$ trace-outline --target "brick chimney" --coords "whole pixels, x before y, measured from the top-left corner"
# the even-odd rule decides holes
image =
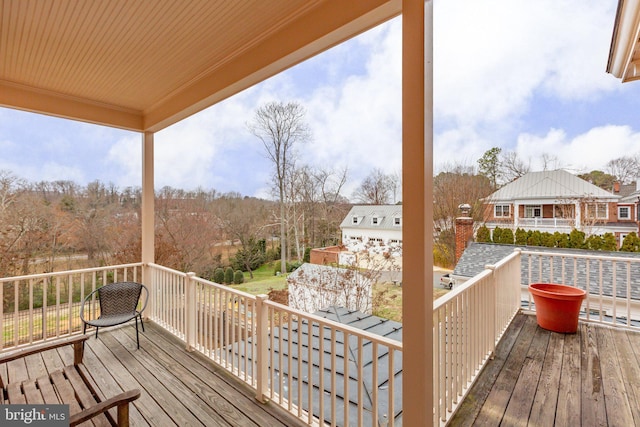
[[[619,181],[615,181],[613,185],[613,193],[616,194],[620,192],[620,183]]]
[[[461,212],[461,216],[457,217],[455,221],[455,261],[458,262],[468,244],[473,240],[473,226],[474,222],[470,215],[471,206],[467,204],[462,204],[458,207]]]

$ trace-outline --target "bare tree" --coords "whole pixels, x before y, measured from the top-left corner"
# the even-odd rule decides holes
[[[615,176],[620,183],[625,184],[631,184],[636,178],[640,177],[640,157],[636,155],[634,156],[625,156],[611,160],[606,165],[606,172],[611,175]]]
[[[552,154],[547,153],[543,153],[541,157],[542,167],[543,171],[552,170],[556,170],[560,168],[560,162],[557,156]]]
[[[525,163],[522,159],[520,159],[515,151],[509,151],[501,155],[501,160],[500,164],[501,168],[501,175],[505,182],[510,182],[516,179],[521,177],[530,172],[531,169],[530,164]]]
[[[274,184],[277,188],[280,206],[280,232],[281,254],[281,272],[286,273],[286,263],[285,198],[286,183],[287,177],[290,172],[294,157],[294,144],[310,140],[310,131],[304,120],[305,110],[300,104],[293,102],[286,103],[280,102],[271,102],[257,109],[253,120],[248,126],[250,131],[262,141],[268,159],[272,162],[274,170],[273,176]]]
[[[359,202],[365,204],[372,204],[379,205],[389,203],[395,186],[395,182],[392,176],[385,174],[380,168],[375,168],[364,180],[354,194],[354,198]]]
[[[485,211],[483,205],[483,199],[490,195],[493,189],[490,179],[486,176],[476,174],[473,167],[456,164],[444,166],[443,171],[433,178],[434,197],[433,214],[435,230],[439,232],[437,246],[441,248],[442,256],[448,259],[448,263],[453,265],[455,252],[454,223],[455,219],[460,213],[458,207],[462,204],[468,204],[472,206],[471,215],[477,223],[483,222]]]

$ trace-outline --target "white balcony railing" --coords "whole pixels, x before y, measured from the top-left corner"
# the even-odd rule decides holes
[[[325,422],[346,425],[393,425],[402,405],[401,393],[402,343],[269,301],[263,296],[258,297],[181,272],[151,264],[145,279],[151,290],[146,316],[185,342],[186,348],[200,352],[253,388],[259,400],[270,400],[306,422],[321,425]],[[518,250],[434,302],[434,423],[446,424],[462,401],[519,308],[534,309],[525,285],[535,282],[556,282],[589,289],[581,316],[584,320],[631,328],[640,328],[640,259]],[[79,303],[87,294],[103,284],[125,280],[142,281],[142,263],[0,279],[0,293],[3,303],[0,309],[1,350],[80,332]],[[340,396],[350,396],[345,402]]]
[[[267,300],[265,296],[256,297],[197,277],[152,264],[153,287],[150,318],[186,342],[187,348],[199,351],[255,389],[257,398],[262,401],[271,400],[305,422],[323,424],[332,420],[342,425],[394,425],[395,417],[400,414],[401,402],[400,383],[396,385],[396,373],[401,372],[402,346],[399,342]]]
[[[22,276],[0,278],[0,330],[2,334],[0,341],[0,350],[68,335],[82,330],[82,324],[79,317],[80,305],[86,295],[102,285],[118,281],[141,281],[142,263],[131,264]]]
[[[518,227],[535,228],[574,228],[576,223],[575,219],[553,218],[518,218],[517,221]]]
[[[542,251],[528,250],[522,252],[522,296],[524,309],[535,310],[531,296],[526,288],[530,283],[557,283],[577,287],[587,291],[587,297],[582,305],[580,316],[582,320],[636,329],[640,327],[640,258],[625,256],[606,256],[560,253]]]
[[[496,345],[520,308],[520,252],[516,251],[495,265],[489,266],[482,272],[434,302],[434,331],[433,336],[434,378],[438,380],[434,382],[434,425],[446,423],[471,387],[477,375],[493,353]]]

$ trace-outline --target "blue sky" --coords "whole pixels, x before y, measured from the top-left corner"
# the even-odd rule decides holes
[[[456,163],[471,165],[488,149],[496,145],[506,151],[514,151],[535,170],[540,168],[543,153],[557,158],[556,166],[579,172],[603,168],[608,160],[640,152],[640,124],[638,120],[640,82],[623,84],[605,71],[617,0],[561,1],[446,0],[434,3],[434,163],[436,172]],[[199,187],[268,197],[270,168],[260,143],[245,127],[257,107],[271,100],[296,101],[304,105],[314,140],[298,147],[299,162],[330,169],[349,168],[349,182],[343,194],[348,197],[374,167],[389,173],[401,173],[401,22],[398,18],[156,134],[156,170],[164,170],[156,178],[156,189],[166,185],[188,189]],[[139,134],[0,108],[0,167],[30,181],[66,179],[85,184],[97,179],[123,187],[140,185],[140,138]]]

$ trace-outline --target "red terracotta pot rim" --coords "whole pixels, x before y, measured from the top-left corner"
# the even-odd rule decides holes
[[[586,291],[575,287],[560,284],[540,283],[534,283],[529,285],[529,290],[532,294],[545,297],[560,299],[583,299],[586,295]]]

